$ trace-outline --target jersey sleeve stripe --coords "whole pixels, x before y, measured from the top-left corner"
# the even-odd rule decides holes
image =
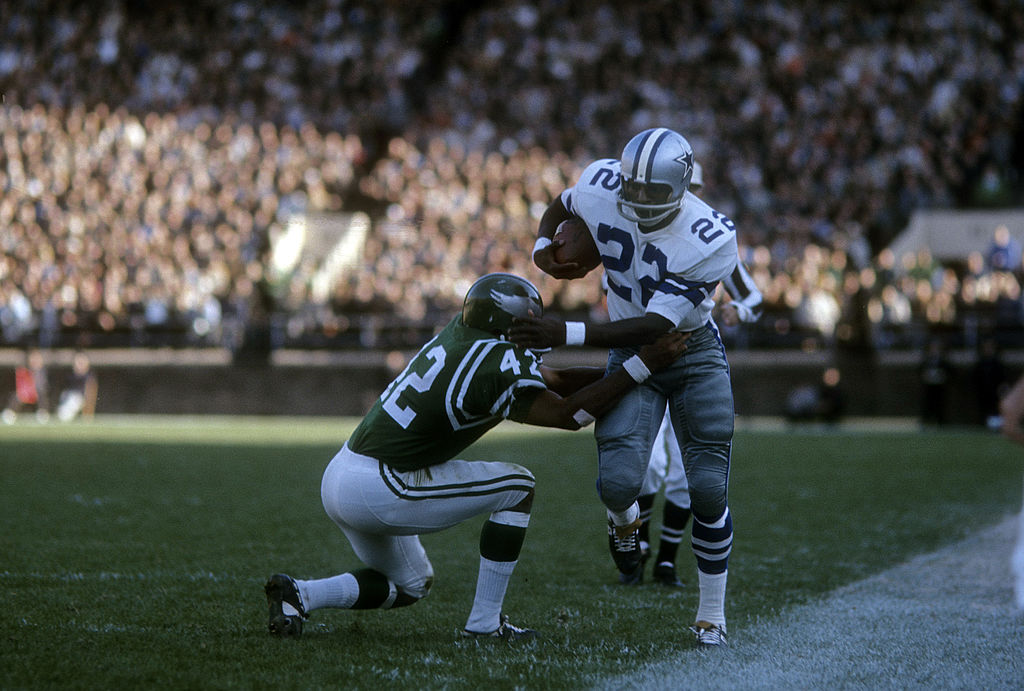
[[[466,414],[463,408],[465,397],[474,374],[496,341],[479,341],[474,344],[463,358],[451,379],[445,399],[446,411],[453,429],[456,430],[488,422],[489,417],[483,415],[473,416]]]
[[[544,384],[538,381],[530,379],[520,379],[515,382],[499,396],[495,403],[490,410],[490,415],[498,415],[507,418],[510,411],[510,406],[515,394],[516,390],[524,388],[546,388]]]
[[[745,281],[739,263],[736,268],[732,273],[727,280],[727,284],[726,288],[739,299],[745,299],[751,292]]]

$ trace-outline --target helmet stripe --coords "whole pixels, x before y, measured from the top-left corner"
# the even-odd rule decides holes
[[[649,182],[652,176],[656,153],[661,143],[670,134],[670,130],[663,128],[656,128],[649,131],[640,144],[636,159],[634,163],[634,179],[638,182],[645,183]]]
[[[656,130],[652,129],[645,132],[643,137],[637,146],[637,150],[632,161],[631,178],[637,181],[642,181],[640,178],[641,162],[643,159],[643,152],[647,142]]]

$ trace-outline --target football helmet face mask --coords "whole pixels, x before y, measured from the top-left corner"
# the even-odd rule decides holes
[[[464,325],[485,331],[506,340],[514,318],[528,316],[529,312],[536,317],[543,317],[543,305],[541,295],[535,286],[523,278],[508,273],[491,273],[480,278],[470,287],[465,297],[462,313],[462,321]]]
[[[665,128],[653,128],[637,134],[626,144],[621,157],[621,176],[617,207],[620,215],[642,227],[661,226],[682,208],[683,200],[693,175],[694,159],[692,147],[682,135]]]

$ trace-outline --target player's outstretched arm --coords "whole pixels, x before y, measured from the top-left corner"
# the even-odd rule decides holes
[[[572,279],[584,277],[591,270],[575,262],[559,263],[555,257],[555,250],[563,243],[559,240],[554,238],[556,230],[562,222],[574,217],[565,207],[559,196],[553,200],[543,214],[538,226],[538,237],[534,248],[533,259],[538,268],[554,278],[563,279]]]
[[[575,430],[585,426],[608,411],[622,396],[653,373],[671,364],[685,351],[688,334],[671,333],[663,336],[653,343],[642,347],[639,354],[626,361],[622,367],[591,384],[564,398],[550,390],[541,391],[536,397],[526,416],[521,422],[538,426]]]
[[[1008,438],[1024,446],[1024,429],[1022,425],[1024,421],[1024,376],[1022,376],[1000,402],[1000,412],[1002,419],[1002,432]]]
[[[563,397],[567,397],[584,387],[594,383],[602,378],[605,374],[605,367],[578,366],[563,368],[553,368],[541,365],[540,370],[548,389]]]
[[[674,327],[672,322],[661,315],[651,313],[640,317],[598,323],[568,322],[552,317],[539,318],[531,316],[514,319],[509,331],[509,338],[515,345],[526,348],[550,348],[566,345],[585,345],[601,347],[626,347],[650,343]]]

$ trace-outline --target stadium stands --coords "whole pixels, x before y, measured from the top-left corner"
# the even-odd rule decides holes
[[[239,352],[258,339],[265,347],[405,347],[446,319],[471,280],[491,270],[518,270],[537,282],[554,308],[568,313],[601,309],[598,281],[557,282],[542,276],[527,261],[540,209],[593,156],[615,155],[632,132],[657,122],[686,132],[704,166],[709,198],[737,221],[746,259],[765,293],[766,317],[752,330],[725,334],[749,348],[917,348],[937,332],[961,347],[976,344],[982,332],[995,332],[1006,347],[1024,347],[1021,245],[994,253],[987,243],[959,260],[938,262],[925,251],[897,256],[884,250],[917,209],[1024,206],[1024,7],[1018,2],[895,4],[826,2],[710,3],[586,3],[586,13],[574,2],[405,3],[378,2],[105,3],[102,7],[53,1],[0,5],[0,74],[4,89],[0,120],[0,346],[223,346]],[[372,221],[360,258],[327,292],[315,286],[313,261],[278,276],[269,270],[268,255],[296,215],[366,213]]]

